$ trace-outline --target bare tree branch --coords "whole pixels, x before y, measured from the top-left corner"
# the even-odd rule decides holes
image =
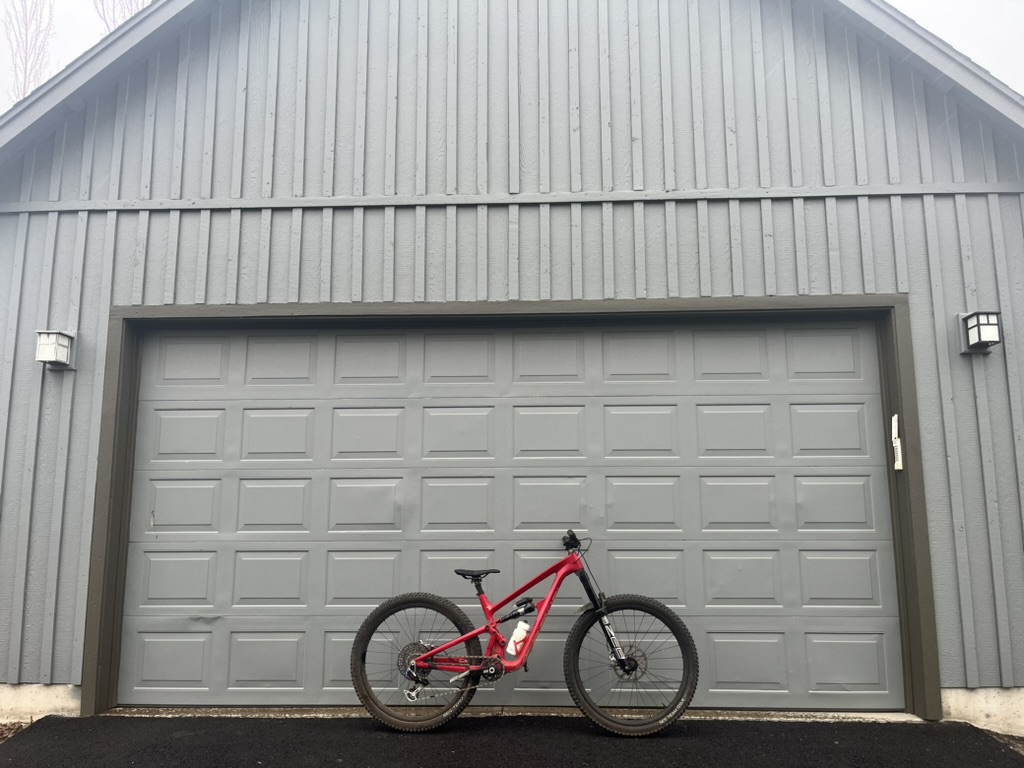
[[[152,0],[93,0],[93,5],[105,28],[105,33],[109,33],[152,2]]]
[[[53,35],[53,0],[3,0],[5,35],[9,46],[13,68],[13,84],[8,91],[13,101],[19,101],[47,79],[49,71],[49,42]]]

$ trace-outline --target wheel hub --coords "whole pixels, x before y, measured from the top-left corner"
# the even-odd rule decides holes
[[[633,680],[640,680],[646,675],[648,668],[648,659],[646,653],[639,649],[630,646],[623,648],[626,658],[622,666],[613,658],[613,669],[620,680],[632,679]]]

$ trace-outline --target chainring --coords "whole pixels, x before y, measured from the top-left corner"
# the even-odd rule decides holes
[[[489,683],[496,683],[505,673],[504,663],[498,656],[491,656],[483,659],[483,668],[481,672],[481,679]]]

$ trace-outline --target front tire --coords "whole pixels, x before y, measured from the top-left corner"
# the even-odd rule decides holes
[[[421,699],[410,703],[404,693],[415,685],[403,673],[411,659],[473,630],[473,625],[463,611],[449,600],[425,592],[396,596],[379,606],[367,616],[356,635],[351,658],[352,678],[357,695],[370,714],[381,723],[400,731],[426,731],[444,724],[462,712],[474,695],[479,675],[471,675],[450,683],[451,673],[425,672]],[[481,654],[479,639],[475,637],[448,651],[446,655],[479,658]]]
[[[682,620],[670,609],[658,601],[638,595],[622,595],[605,599],[605,613],[629,663],[629,671],[621,669],[610,649],[597,612],[589,609],[574,625],[567,640],[564,655],[564,668],[567,687],[580,710],[597,725],[619,735],[640,736],[654,733],[677,721],[689,704],[695,691],[698,675],[698,658],[691,635]]]

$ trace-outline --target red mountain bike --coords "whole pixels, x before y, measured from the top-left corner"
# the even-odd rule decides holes
[[[567,556],[494,605],[487,600],[482,584],[486,575],[500,571],[456,569],[455,573],[473,582],[487,623],[474,629],[464,611],[447,599],[427,593],[412,593],[394,597],[376,608],[362,624],[354,640],[351,667],[356,694],[372,716],[392,728],[405,731],[425,731],[444,724],[463,712],[479,686],[523,668],[563,581],[576,573],[590,602],[568,635],[563,656],[566,685],[580,710],[596,724],[617,734],[635,736],[652,734],[677,721],[690,703],[698,677],[698,657],[690,632],[676,614],[661,602],[637,595],[604,596],[592,584],[580,541],[571,529],[562,540]],[[523,594],[551,576],[554,580],[546,596],[537,603]],[[498,626],[520,618],[516,631],[507,640]],[[536,625],[531,630],[521,618],[536,612]],[[494,615],[514,602],[514,608],[503,616]],[[482,653],[480,637],[488,635],[486,652]]]

